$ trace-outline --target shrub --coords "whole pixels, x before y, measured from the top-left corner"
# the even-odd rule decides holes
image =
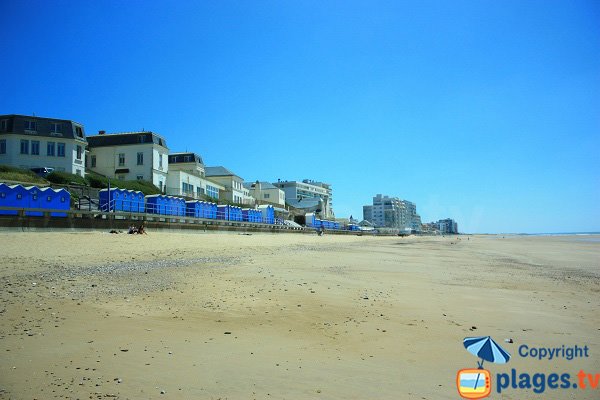
[[[47,184],[46,180],[40,177],[30,170],[17,168],[9,166],[4,165],[0,165],[0,181],[6,180],[7,181],[13,181],[17,182],[28,183]]]
[[[67,185],[73,183],[81,185],[87,185],[86,179],[78,175],[65,172],[55,171],[48,175],[46,179],[51,182],[57,184]]]

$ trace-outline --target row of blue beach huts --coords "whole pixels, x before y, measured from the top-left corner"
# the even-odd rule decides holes
[[[339,222],[335,221],[325,220],[316,218],[316,213],[306,213],[305,216],[305,223],[307,227],[312,227],[317,229],[322,228],[330,230],[341,230],[341,226]]]
[[[23,186],[18,184],[14,185],[7,185],[4,183],[0,183],[0,206],[5,207],[13,207],[29,209],[40,209],[35,211],[27,210],[24,215],[33,216],[42,216],[45,210],[70,210],[70,193],[64,189],[54,189],[49,187]],[[0,215],[17,215],[18,210],[0,210]],[[66,217],[67,213],[54,211],[50,213],[51,216],[60,217]]]
[[[117,211],[144,213],[172,216],[183,216],[199,218],[246,222],[275,224],[275,215],[273,206],[267,205],[258,206],[258,209],[242,208],[230,205],[218,205],[212,202],[198,201],[186,201],[178,196],[152,195],[145,196],[140,192],[117,188],[103,189],[99,192],[99,209],[106,212]]]
[[[242,208],[230,205],[218,205],[212,202],[198,201],[186,201],[182,198],[174,196],[158,195],[151,195],[145,196],[142,192],[116,188],[99,190],[99,207],[102,212],[117,211],[155,214],[169,216],[184,216],[198,218],[245,222],[275,224],[275,214],[274,207],[270,205],[261,205],[256,208]],[[43,209],[52,210],[51,216],[66,217],[66,213],[57,210],[70,210],[70,193],[64,189],[54,189],[47,187],[8,185],[0,182],[0,207],[12,207],[30,209],[40,209],[35,211],[27,210],[24,215],[33,216],[43,216]],[[305,217],[306,227],[321,228],[332,230],[342,230],[339,222],[326,220],[318,219],[314,213],[307,213]],[[0,215],[17,215],[17,210],[0,210]],[[351,224],[347,229],[351,231],[356,231],[360,230],[357,225]]]

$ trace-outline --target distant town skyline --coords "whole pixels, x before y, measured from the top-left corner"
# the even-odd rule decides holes
[[[596,1],[466,2],[345,2],[286,4],[271,2],[168,3],[160,1],[79,3],[75,2],[26,1],[3,3],[0,50],[10,61],[1,65],[0,114],[22,114],[73,120],[84,125],[87,133],[149,130],[166,137],[172,152],[195,152],[210,166],[224,165],[250,182],[312,179],[330,183],[335,197],[334,210],[337,217],[359,216],[375,194],[385,193],[415,202],[424,223],[452,217],[464,232],[555,232],[600,231],[600,27],[600,6]]]

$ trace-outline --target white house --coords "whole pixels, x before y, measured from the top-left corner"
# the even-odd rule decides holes
[[[150,181],[164,193],[167,180],[169,151],[165,139],[161,136],[150,131],[107,134],[101,130],[98,135],[88,136],[89,160],[88,167],[93,171],[106,176],[123,180],[145,180]]]
[[[254,182],[248,182],[244,183],[244,187],[248,189],[249,193],[259,204],[263,204],[267,203],[283,207],[285,206],[285,192],[272,184],[268,182],[260,181]]]
[[[166,194],[173,195],[182,196],[199,199],[205,196],[215,199],[219,199],[219,191],[225,190],[224,186],[210,180],[205,177],[205,169],[202,159],[198,154],[192,153],[171,153],[168,158],[169,164],[169,169],[167,175]]]
[[[250,194],[249,190],[243,186],[243,179],[231,171],[224,167],[220,166],[214,167],[205,167],[205,175],[212,181],[214,181],[224,186],[223,197],[228,200],[235,203],[242,204],[254,205],[255,199]]]
[[[12,115],[0,115],[0,164],[26,169],[42,167],[49,167],[59,171],[85,176],[85,148],[87,143],[83,125],[70,120],[46,118],[11,114]]]

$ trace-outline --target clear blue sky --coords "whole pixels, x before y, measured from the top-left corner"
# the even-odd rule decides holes
[[[362,216],[362,208],[377,192],[415,201],[424,222],[452,216],[466,232],[525,232],[600,231],[600,3],[596,1],[313,1],[199,1],[0,1],[0,113],[17,113],[77,120],[85,125],[88,134],[146,129],[164,135],[171,151],[193,151],[201,154],[207,165],[225,165],[248,181],[309,178],[333,183],[336,216]]]

